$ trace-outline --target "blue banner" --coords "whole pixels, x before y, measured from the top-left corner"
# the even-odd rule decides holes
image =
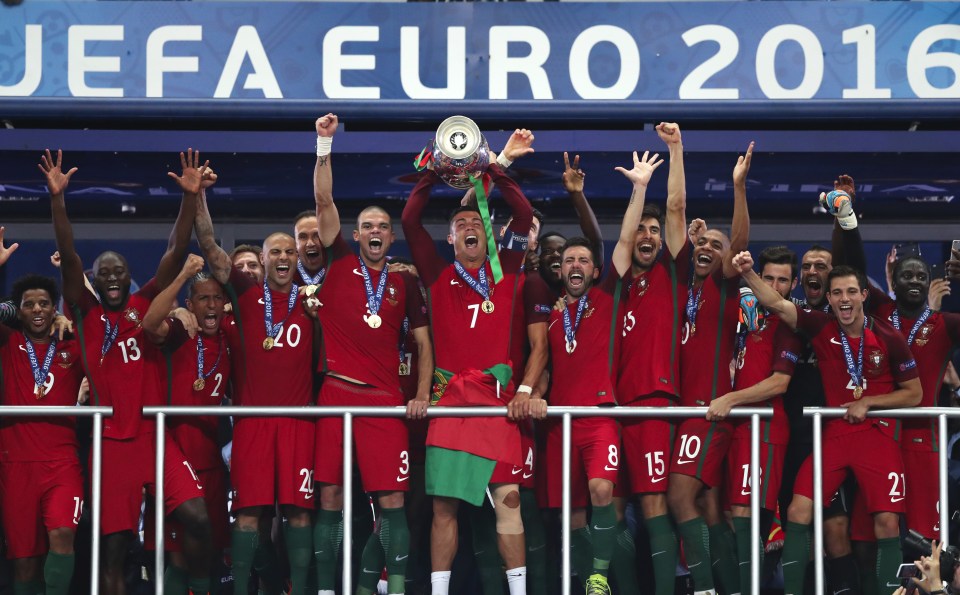
[[[798,100],[939,100],[960,98],[960,2],[825,2],[535,3],[467,3],[131,2],[77,2],[32,0],[0,11],[0,96],[24,98],[72,97],[181,99],[358,100],[445,101],[472,100],[665,101]]]

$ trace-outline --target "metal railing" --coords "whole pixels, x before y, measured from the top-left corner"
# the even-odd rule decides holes
[[[823,525],[823,481],[822,424],[823,418],[840,418],[847,413],[847,409],[837,408],[804,407],[803,416],[813,418],[813,450],[814,550],[815,572],[815,592],[820,593],[824,592]],[[948,417],[960,417],[960,408],[924,407],[869,411],[867,416],[903,419],[908,418],[938,418],[938,449],[940,538],[944,545],[948,544],[949,533],[947,423]]]
[[[91,562],[90,593],[97,593],[99,585],[100,521],[101,510],[102,440],[103,416],[112,416],[112,407],[83,406],[0,406],[0,417],[93,417],[93,435],[90,476],[91,492]]]
[[[352,527],[349,520],[352,516],[353,476],[349,471],[353,466],[353,453],[351,449],[354,417],[405,417],[406,409],[401,407],[185,407],[144,407],[144,415],[157,417],[156,454],[156,502],[162,503],[164,497],[163,480],[166,416],[308,417],[326,417],[341,416],[343,420],[343,517],[342,593],[352,593]],[[547,417],[562,417],[563,437],[562,516],[562,595],[571,595],[570,526],[571,504],[570,498],[571,430],[573,417],[652,418],[700,418],[706,415],[707,407],[556,407],[550,406]],[[749,417],[751,421],[751,451],[750,474],[751,496],[751,591],[759,594],[760,564],[760,476],[759,465],[760,419],[773,415],[769,408],[735,408],[728,417]],[[504,417],[508,411],[505,407],[432,407],[427,410],[427,417]],[[164,507],[159,504],[155,507],[155,561],[156,565],[155,594],[163,595],[162,571],[164,563]]]

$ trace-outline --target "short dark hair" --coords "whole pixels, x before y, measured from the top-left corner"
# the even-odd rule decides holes
[[[476,203],[472,203],[465,205],[461,205],[452,210],[450,215],[448,219],[448,223],[452,223],[456,216],[464,212],[475,212],[480,214],[479,208],[477,207]]]
[[[600,268],[601,264],[598,256],[596,248],[592,242],[586,238],[581,236],[577,236],[567,239],[561,251],[561,256],[567,249],[581,246],[589,249],[593,262],[595,267]]]
[[[783,244],[776,246],[771,246],[766,248],[761,251],[758,258],[758,262],[761,272],[766,264],[776,264],[778,265],[789,264],[791,268],[791,276],[796,277],[798,263],[796,253]]]
[[[219,283],[209,272],[201,271],[189,279],[186,286],[188,299],[192,299],[194,295],[194,290],[196,284],[210,280],[216,281],[219,286]]]
[[[923,265],[927,274],[928,278],[931,276],[931,272],[929,264],[919,256],[909,256],[897,260],[892,273],[894,281],[906,263],[911,262],[918,262]]]
[[[650,218],[656,218],[662,230],[664,224],[664,217],[663,212],[658,205],[651,203],[645,203],[641,216],[641,221]]]
[[[532,208],[532,216],[538,220],[542,229],[545,218],[544,214],[536,208]]]
[[[541,234],[538,239],[538,245],[543,242],[547,239],[551,237],[559,237],[562,241],[566,242],[566,237],[559,232],[555,231],[548,231]]]
[[[860,291],[865,290],[869,287],[866,275],[860,270],[847,265],[838,265],[831,270],[827,278],[827,284],[828,290],[832,286],[832,279],[852,276],[856,277]]]
[[[831,249],[819,244],[814,244],[808,248],[805,253],[808,252],[814,251],[831,253]]]
[[[235,259],[238,254],[245,253],[249,252],[255,254],[259,258],[262,253],[262,248],[258,246],[247,244],[241,244],[232,249],[229,255],[231,262]]]
[[[318,216],[316,210],[304,210],[296,215],[294,222],[294,227],[301,220],[306,218]]]
[[[58,286],[56,282],[53,278],[35,274],[28,274],[15,281],[12,287],[12,299],[16,307],[19,309],[25,292],[30,290],[39,289],[47,291],[55,308],[59,302],[60,298],[60,294]]]

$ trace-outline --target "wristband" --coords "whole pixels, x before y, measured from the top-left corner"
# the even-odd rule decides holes
[[[322,137],[318,136],[316,146],[316,153],[318,157],[326,156],[330,154],[332,150],[332,137]]]
[[[945,592],[945,590],[941,588],[942,589],[931,591],[930,590],[929,595],[943,595]]]
[[[858,220],[856,215],[853,211],[849,215],[843,216],[837,216],[837,220],[843,230],[847,230],[848,231],[856,228],[858,224]]]
[[[529,394],[532,394],[532,389],[530,386],[521,384],[517,389],[516,392],[517,393],[525,392]]]
[[[498,156],[496,161],[503,169],[507,169],[512,165],[513,161],[505,157],[504,153],[501,152]]]

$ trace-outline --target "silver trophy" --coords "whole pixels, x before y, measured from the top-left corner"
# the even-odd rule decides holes
[[[454,188],[465,189],[473,186],[470,177],[478,178],[485,172],[490,162],[490,156],[488,143],[476,124],[470,118],[458,115],[449,117],[440,124],[435,137],[433,149],[433,169],[443,181]]]

